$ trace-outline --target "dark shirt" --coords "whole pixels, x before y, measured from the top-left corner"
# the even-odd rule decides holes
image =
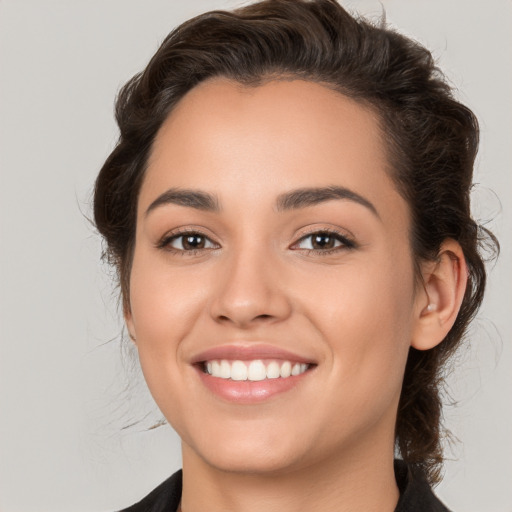
[[[450,512],[436,497],[422,475],[414,474],[403,461],[395,460],[395,474],[400,496],[395,512]],[[120,512],[173,512],[177,511],[181,498],[182,486],[182,470],[174,474],[155,489],[138,503]]]

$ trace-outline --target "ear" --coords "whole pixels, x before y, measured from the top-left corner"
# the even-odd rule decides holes
[[[467,267],[461,246],[455,240],[446,239],[441,246],[437,260],[433,262],[427,262],[422,265],[423,288],[418,290],[415,301],[415,323],[411,342],[411,346],[419,350],[428,350],[441,343],[452,327],[456,319],[465,293],[467,282]]]
[[[124,309],[123,314],[125,321],[126,327],[130,338],[135,345],[136,343],[135,328],[133,320],[133,317],[130,306],[128,304],[124,304],[123,311]]]

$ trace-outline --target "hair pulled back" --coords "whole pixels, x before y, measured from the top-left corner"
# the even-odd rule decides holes
[[[416,262],[436,259],[442,242],[450,237],[462,245],[468,268],[469,278],[463,302],[455,324],[442,343],[427,352],[410,349],[399,407],[396,428],[396,444],[404,461],[425,471],[432,484],[439,480],[442,455],[441,399],[440,394],[444,365],[460,343],[469,323],[482,301],[486,278],[483,260],[478,251],[482,243],[497,244],[492,234],[477,225],[471,217],[469,199],[474,161],[478,146],[478,123],[472,112],[454,99],[450,88],[428,51],[416,42],[388,29],[351,16],[334,0],[265,0],[230,12],[213,11],[187,21],[168,35],[143,72],[133,77],[120,91],[116,105],[116,117],[120,131],[118,143],[102,167],[96,182],[94,201],[95,224],[107,243],[106,255],[117,268],[125,309],[129,308],[129,280],[135,237],[137,199],[153,142],[160,127],[180,99],[197,84],[209,78],[223,76],[253,87],[269,80],[294,77],[321,83],[371,107],[378,114],[387,147],[391,175],[399,191],[409,204],[412,220],[411,244]]]

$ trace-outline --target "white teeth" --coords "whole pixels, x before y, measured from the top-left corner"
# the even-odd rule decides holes
[[[246,365],[241,361],[234,361],[231,366],[231,374],[230,376],[232,380],[238,381],[242,381],[247,380],[248,376],[248,370]],[[222,378],[222,375],[219,376]]]
[[[272,361],[267,367],[266,372],[266,376],[268,379],[272,379],[279,378],[280,376],[280,368],[279,364],[275,361]]]
[[[266,379],[266,368],[262,361],[258,360],[253,360],[250,364],[248,368],[248,380],[254,381],[258,381]]]
[[[231,376],[231,367],[228,361],[224,360],[223,359],[220,363],[220,377],[225,379],[229,379]]]
[[[237,381],[260,381],[266,379],[286,378],[304,373],[310,366],[305,363],[292,363],[288,361],[281,362],[277,361],[270,361],[267,365],[261,360],[254,360],[250,362],[245,362],[238,360],[233,361],[225,360],[215,360],[205,362],[205,372],[215,377]]]
[[[287,361],[283,363],[280,370],[280,375],[283,379],[284,378],[290,377],[291,373],[291,363]]]

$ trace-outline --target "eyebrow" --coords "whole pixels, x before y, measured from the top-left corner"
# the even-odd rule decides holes
[[[338,186],[327,186],[329,187],[311,188],[302,188],[279,195],[276,202],[277,211],[285,211],[303,208],[316,205],[331,200],[348,200],[359,204],[369,209],[376,217],[380,218],[378,211],[370,201],[353,191],[347,188]]]
[[[147,209],[145,213],[146,216],[157,207],[168,204],[173,204],[210,212],[216,212],[220,211],[218,200],[214,195],[198,190],[183,189],[171,188],[162,194],[153,201]]]
[[[380,217],[376,208],[370,201],[353,191],[347,188],[338,186],[327,186],[329,187],[302,188],[287,192],[279,195],[276,201],[276,208],[278,212],[282,212],[309,207],[331,200],[348,200],[359,204],[369,209],[375,216]],[[215,195],[199,190],[171,188],[156,198],[147,209],[145,213],[146,217],[152,211],[158,207],[168,204],[173,204],[210,212],[219,212],[220,208],[218,199]]]

